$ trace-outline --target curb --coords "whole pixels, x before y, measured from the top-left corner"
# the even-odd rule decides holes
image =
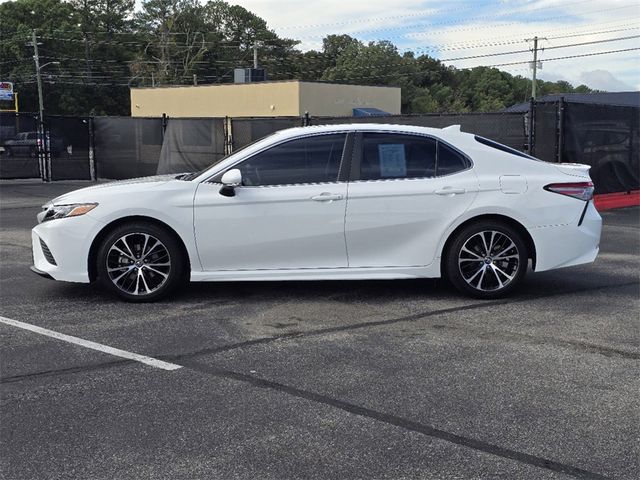
[[[640,190],[635,190],[635,191],[606,194],[596,195],[595,194],[594,199],[595,206],[598,211],[602,211],[633,206],[640,206]]]

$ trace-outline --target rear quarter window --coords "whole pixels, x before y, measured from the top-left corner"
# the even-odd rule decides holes
[[[537,161],[542,161],[538,159],[525,153],[512,148],[489,139],[479,136],[474,136],[475,140],[480,143],[484,145],[495,149],[504,152],[524,158]]]
[[[449,175],[466,169],[470,167],[470,162],[463,155],[447,145],[441,142],[438,142],[437,171],[437,176]]]

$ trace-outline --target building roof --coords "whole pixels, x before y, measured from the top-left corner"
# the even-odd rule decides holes
[[[359,107],[357,108],[353,108],[353,116],[356,117],[381,116],[387,116],[391,115],[390,113],[377,108],[367,108]]]
[[[401,86],[391,85],[369,85],[353,84],[341,82],[327,81],[307,81],[296,79],[286,79],[282,80],[271,80],[237,83],[233,82],[217,83],[199,83],[196,85],[187,84],[183,85],[168,85],[144,86],[130,86],[128,90],[141,90],[152,89],[156,90],[161,89],[184,89],[220,87],[232,87],[252,85],[277,84],[293,83],[304,84],[340,85],[347,86],[380,88],[387,89],[395,89],[400,90]]]
[[[537,103],[549,103],[559,101],[562,96],[566,102],[576,103],[601,104],[615,106],[623,106],[640,107],[640,91],[633,91],[629,92],[611,92],[589,93],[576,93],[556,94],[546,95],[537,99]],[[524,113],[528,111],[529,107],[529,102],[518,103],[505,109],[506,112]]]

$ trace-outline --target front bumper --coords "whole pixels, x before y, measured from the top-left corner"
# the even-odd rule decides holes
[[[36,268],[35,266],[31,266],[30,269],[33,272],[41,277],[53,280],[53,277],[49,274]]]
[[[47,276],[56,280],[85,283],[89,283],[88,263],[89,253],[93,240],[104,226],[104,224],[87,214],[82,216],[52,220],[40,224],[32,229],[32,240],[33,266],[31,270],[42,276]],[[44,248],[49,250],[48,255],[45,254]],[[51,263],[51,255],[56,263]]]
[[[535,228],[529,230],[536,248],[536,271],[541,271],[593,262],[597,256],[599,249],[602,226],[602,219],[591,200],[586,209],[582,222],[578,219],[567,225],[554,225]]]

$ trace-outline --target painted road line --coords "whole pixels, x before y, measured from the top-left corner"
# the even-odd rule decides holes
[[[9,325],[53,338],[115,356],[135,361],[158,368],[166,370],[176,370],[183,367],[180,365],[174,364],[166,362],[150,357],[122,350],[105,345],[64,334],[26,323],[0,316],[0,322]]]

